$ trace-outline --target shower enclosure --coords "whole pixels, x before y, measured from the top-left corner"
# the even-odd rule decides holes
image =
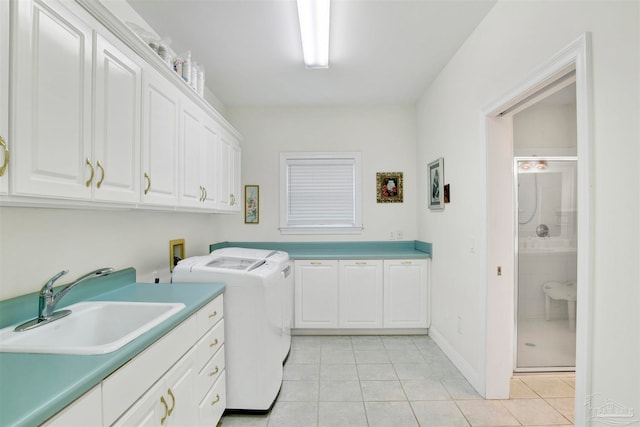
[[[577,203],[576,184],[576,157],[514,157],[514,177],[517,194],[514,198],[516,205],[517,227],[515,239],[516,257],[516,346],[514,350],[515,372],[540,371],[564,371],[575,370],[575,316],[577,281],[577,239],[576,216]]]

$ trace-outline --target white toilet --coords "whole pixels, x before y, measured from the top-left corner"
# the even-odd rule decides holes
[[[567,304],[569,320],[569,328],[571,331],[575,331],[576,319],[576,311],[577,289],[575,282],[567,282],[565,283],[550,281],[543,284],[543,289],[545,296],[545,319],[550,321],[550,309],[551,299],[558,300],[566,300]]]

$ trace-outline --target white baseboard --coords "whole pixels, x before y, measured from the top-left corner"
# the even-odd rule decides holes
[[[485,391],[479,374],[455,349],[441,333],[432,325],[429,329],[429,335],[438,346],[474,388],[482,397],[485,397]]]

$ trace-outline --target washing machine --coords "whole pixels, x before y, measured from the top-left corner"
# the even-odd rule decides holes
[[[290,351],[291,343],[291,329],[293,328],[294,316],[294,284],[293,267],[287,252],[274,250],[257,249],[240,247],[225,247],[211,252],[210,256],[217,257],[243,259],[263,259],[278,264],[281,272],[282,288],[282,360],[285,361]]]
[[[172,283],[201,283],[224,282],[226,286],[224,297],[226,378],[227,384],[226,396],[227,400],[227,409],[240,410],[265,411],[271,407],[282,385],[284,340],[283,299],[284,257],[288,265],[288,257],[286,253],[275,254],[253,253],[251,258],[244,256],[241,250],[235,251],[215,251],[207,256],[193,257],[180,261],[173,271]]]

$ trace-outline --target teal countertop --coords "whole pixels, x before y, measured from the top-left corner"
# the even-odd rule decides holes
[[[291,259],[408,259],[431,258],[432,254],[432,243],[417,241],[365,241],[363,242],[222,242],[210,245],[210,251],[221,248],[234,246],[261,249],[281,250],[288,253]]]
[[[126,269],[101,278],[91,280],[79,285],[66,296],[60,307],[87,300],[102,301],[171,302],[185,303],[184,309],[115,352],[101,355],[83,355],[0,353],[0,426],[29,425],[39,425],[96,385],[224,291],[224,284],[145,284],[135,283],[135,269]],[[37,310],[37,293],[0,302],[0,327],[6,327],[32,318]]]

